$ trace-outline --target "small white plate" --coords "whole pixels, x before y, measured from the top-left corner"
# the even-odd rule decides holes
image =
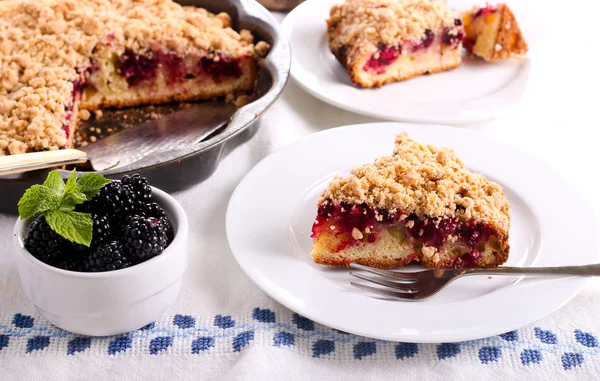
[[[463,63],[457,69],[428,76],[422,76],[406,81],[386,85],[381,88],[367,89],[353,87],[346,71],[330,52],[327,41],[326,22],[331,6],[344,0],[308,0],[293,10],[282,23],[282,31],[288,36],[293,53],[291,75],[301,87],[314,96],[337,107],[369,116],[403,121],[441,123],[464,123],[491,119],[519,104],[520,100],[526,89],[531,65],[531,59],[501,62],[492,64],[463,55]],[[538,31],[532,30],[536,19],[528,16],[528,10],[520,5],[515,0],[511,4],[530,47]],[[473,4],[473,0],[450,0],[449,4],[454,9],[460,10],[469,9]]]
[[[595,221],[585,201],[553,168],[514,147],[472,132],[442,126],[393,123],[376,123],[338,128],[311,135],[274,153],[263,160],[241,181],[231,198],[227,213],[226,228],[230,246],[237,261],[250,278],[270,296],[297,313],[340,330],[374,338],[410,342],[441,342],[469,340],[503,333],[534,322],[564,305],[583,288],[586,277],[522,278],[505,276],[461,278],[432,298],[418,302],[403,302],[375,299],[350,286],[351,277],[347,268],[332,268],[314,264],[310,258],[311,227],[317,212],[316,200],[334,174],[347,173],[351,168],[392,152],[395,134],[404,131],[419,141],[453,148],[470,169],[481,173],[502,185],[511,205],[510,257],[507,264],[525,266],[556,266],[598,263],[599,255],[595,232]]]

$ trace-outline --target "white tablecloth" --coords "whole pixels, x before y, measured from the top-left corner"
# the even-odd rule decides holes
[[[0,380],[61,380],[110,379],[151,380],[158,379],[277,380],[324,379],[329,380],[410,379],[452,380],[457,379],[597,379],[600,375],[600,326],[600,282],[592,281],[584,291],[562,309],[534,324],[504,335],[465,343],[443,344],[419,344],[386,342],[350,335],[327,328],[296,315],[272,300],[254,285],[237,265],[227,244],[225,229],[225,213],[229,198],[239,181],[260,160],[274,150],[309,134],[342,125],[371,122],[376,120],[337,109],[313,98],[290,81],[281,98],[263,118],[262,127],[252,140],[226,157],[213,177],[191,189],[174,194],[187,211],[190,223],[190,263],[179,300],[164,317],[144,329],[117,337],[99,338],[78,337],[53,327],[36,313],[21,291],[15,266],[10,257],[14,216],[0,216]],[[561,10],[554,4],[552,9],[538,8],[549,36],[541,49],[533,52],[532,81],[539,85],[537,91],[526,94],[522,107],[509,115],[488,122],[462,126],[516,145],[552,163],[570,180],[577,184],[592,206],[590,213],[600,214],[598,195],[598,107],[597,36],[591,6],[598,7],[595,3]],[[564,216],[555,216],[570,224],[568,200],[555,200],[564,204]]]

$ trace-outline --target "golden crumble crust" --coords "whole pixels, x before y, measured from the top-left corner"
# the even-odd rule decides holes
[[[401,132],[395,139],[394,155],[380,157],[373,163],[354,168],[348,176],[334,178],[319,200],[319,204],[330,202],[336,203],[365,204],[374,209],[400,210],[404,213],[413,213],[422,217],[457,217],[468,220],[474,219],[485,221],[507,233],[510,224],[509,203],[498,184],[488,180],[482,174],[469,172],[452,149],[421,144],[410,138],[406,132]]]
[[[213,53],[229,56],[254,56],[253,37],[249,31],[237,32],[230,28],[231,22],[229,15],[222,13],[215,15],[199,8],[182,6],[169,0],[0,0],[0,155],[24,153],[32,151],[61,149],[70,142],[63,129],[73,117],[74,82],[80,80],[96,51],[106,45],[119,54],[128,49],[140,53],[156,47],[183,54],[198,53],[206,54]],[[264,45],[260,52],[264,55]]]
[[[339,58],[343,56],[348,62],[352,62],[368,46],[376,45],[380,43],[391,46],[397,46],[401,42],[407,40],[418,41],[422,39],[426,29],[434,31],[446,26],[451,30],[456,29],[456,34],[460,29],[453,21],[460,18],[460,14],[451,10],[444,0],[347,0],[342,4],[334,5],[330,11],[330,16],[327,20],[329,45],[333,53]],[[346,51],[350,48],[350,52]]]

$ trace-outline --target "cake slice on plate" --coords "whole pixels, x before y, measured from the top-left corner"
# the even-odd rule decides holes
[[[470,172],[452,150],[418,143],[403,132],[396,136],[394,155],[381,157],[373,163],[354,168],[349,175],[333,179],[318,201],[318,212],[312,228],[313,247],[311,255],[315,263],[334,266],[348,266],[351,262],[379,268],[396,268],[417,261],[430,268],[452,268],[501,265],[507,260],[509,253],[508,239],[510,223],[509,204],[499,185],[486,179],[482,174]]]
[[[327,31],[330,50],[347,70],[354,85],[367,88],[378,87],[391,82],[407,80],[416,76],[444,71],[456,68],[461,63],[461,42],[464,36],[460,14],[451,10],[444,0],[347,0],[342,4],[334,5],[330,11],[330,16],[327,22]]]
[[[77,122],[78,109],[92,110],[103,107],[117,107],[180,101],[205,100],[222,97],[232,100],[254,90],[257,77],[258,57],[266,53],[268,46],[263,42],[254,43],[252,34],[247,30],[237,32],[232,29],[230,16],[224,13],[214,14],[199,8],[182,6],[171,0],[111,1],[107,0],[0,0],[0,155],[59,149],[71,147]]]
[[[490,62],[525,56],[528,49],[527,44],[520,29],[514,14],[506,4],[500,4],[498,5],[488,5],[484,7],[474,7],[470,10],[463,13],[463,19],[466,36],[463,42],[465,49],[471,54]]]

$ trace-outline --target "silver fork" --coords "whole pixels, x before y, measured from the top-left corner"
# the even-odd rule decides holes
[[[385,287],[384,288],[371,286],[354,282],[350,282],[353,286],[391,299],[415,301],[425,299],[437,293],[452,281],[463,276],[483,274],[492,275],[518,275],[551,276],[564,275],[569,276],[600,276],[600,264],[577,266],[549,267],[507,267],[485,268],[451,269],[438,269],[413,272],[401,272],[390,270],[377,269],[362,265],[351,263],[350,267],[377,275],[370,276],[355,272],[349,274],[356,277]]]

